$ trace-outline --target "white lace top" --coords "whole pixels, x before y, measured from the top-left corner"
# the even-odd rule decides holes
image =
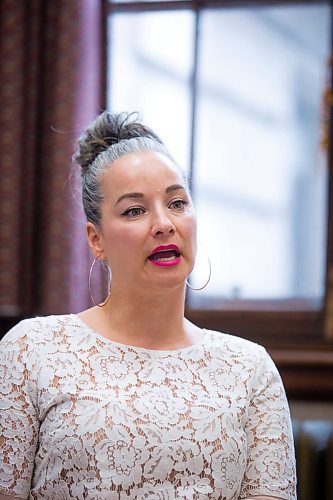
[[[161,351],[128,346],[108,340],[92,331],[75,314],[25,320],[12,329],[1,342],[0,363],[0,493],[22,498],[75,499],[212,499],[235,500],[258,495],[295,499],[295,465],[289,411],[280,378],[274,365],[263,348],[246,340],[212,331],[206,331],[201,344],[177,350]]]

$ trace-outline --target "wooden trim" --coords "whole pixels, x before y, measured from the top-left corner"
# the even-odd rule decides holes
[[[192,321],[202,327],[214,330],[221,331],[238,335],[263,344],[270,347],[284,346],[284,348],[300,347],[304,345],[324,345],[324,341],[322,336],[323,324],[323,315],[322,311],[267,311],[245,310],[213,310],[201,311],[203,310],[186,309],[186,316]]]
[[[327,285],[326,302],[325,306],[324,325],[324,338],[329,342],[333,343],[333,266],[329,265],[328,274]]]
[[[107,3],[107,12],[108,14],[116,12],[140,12],[157,11],[180,10],[188,9],[195,10],[207,8],[224,8],[257,7],[284,5],[292,5],[299,4],[303,5],[320,4],[327,3],[323,0],[178,0],[158,1],[160,0],[147,1],[113,2],[109,0]]]
[[[318,400],[333,401],[333,349],[327,351],[323,350],[310,350],[286,351],[279,349],[271,349],[269,352],[277,366],[279,370],[285,386],[288,397],[290,398],[306,400]]]
[[[287,366],[291,364],[296,367],[306,367],[310,369],[316,367],[324,368],[333,366],[333,346],[328,350],[304,350],[288,351],[280,349],[271,349],[270,352],[275,361],[282,367]],[[332,379],[333,384],[333,376]]]

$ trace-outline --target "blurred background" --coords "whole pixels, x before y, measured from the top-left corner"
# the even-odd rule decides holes
[[[0,238],[0,335],[24,317],[75,312],[91,306],[87,285],[91,257],[85,240],[85,222],[81,208],[78,173],[72,160],[76,139],[101,110],[138,111],[144,121],[158,133],[188,177],[197,211],[200,243],[197,263],[190,280],[194,287],[202,285],[208,276],[206,253],[212,263],[212,278],[206,290],[187,294],[187,314],[196,324],[252,339],[266,346],[281,372],[295,421],[322,420],[333,422],[333,265],[332,128],[332,1],[226,0],[164,0],[140,1],[73,0],[2,0],[0,4]],[[106,290],[103,277],[95,276],[95,286],[102,300]],[[333,498],[333,488],[329,492],[301,498]]]

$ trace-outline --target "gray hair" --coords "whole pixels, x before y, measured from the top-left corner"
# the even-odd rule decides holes
[[[82,201],[87,220],[99,226],[101,221],[101,203],[103,199],[103,195],[101,183],[101,174],[105,171],[109,169],[112,163],[123,156],[136,152],[147,151],[161,153],[173,161],[174,160],[165,146],[159,141],[149,137],[142,136],[128,139],[124,139],[110,146],[97,155],[88,168],[82,169],[81,173],[82,185]]]

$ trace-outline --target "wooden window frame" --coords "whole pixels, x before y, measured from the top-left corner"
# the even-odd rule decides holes
[[[278,367],[284,381],[288,396],[295,399],[312,400],[320,399],[333,401],[333,182],[332,167],[333,150],[332,139],[327,144],[328,154],[328,228],[325,296],[322,302],[311,300],[223,300],[215,302],[213,307],[198,309],[186,308],[186,316],[199,326],[238,335],[261,344],[267,348]],[[200,11],[205,8],[234,8],[239,7],[308,4],[320,4],[328,2],[316,0],[173,0],[145,2],[137,1],[122,3],[109,1],[104,2],[106,16],[116,13],[163,11],[190,9],[196,13],[196,30],[194,48],[194,71],[192,77],[192,138],[190,160],[193,165],[196,93],[197,44]],[[332,84],[333,78],[332,70],[330,88],[327,92],[327,112],[330,124],[333,118],[332,108],[333,102]],[[329,139],[333,133],[329,129]]]

